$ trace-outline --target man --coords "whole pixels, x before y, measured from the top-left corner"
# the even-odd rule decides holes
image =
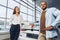
[[[56,38],[58,35],[56,29],[57,27],[56,26],[59,22],[60,24],[60,12],[57,8],[51,7],[53,8],[47,8],[47,3],[45,1],[41,3],[41,8],[42,10],[40,18],[40,33],[38,39],[39,40],[56,40]]]

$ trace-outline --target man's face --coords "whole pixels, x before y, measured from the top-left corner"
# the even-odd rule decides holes
[[[42,2],[41,5],[41,7],[44,11],[47,7],[47,3],[46,2]]]

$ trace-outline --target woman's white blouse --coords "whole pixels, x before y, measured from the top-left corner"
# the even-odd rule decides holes
[[[14,24],[14,25],[19,24],[21,25],[21,23],[24,23],[23,17],[21,15],[17,16],[15,14],[11,16],[10,20],[9,25]]]

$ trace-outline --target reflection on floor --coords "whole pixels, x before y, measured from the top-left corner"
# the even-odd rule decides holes
[[[8,37],[7,39],[3,39],[6,40],[10,40]]]

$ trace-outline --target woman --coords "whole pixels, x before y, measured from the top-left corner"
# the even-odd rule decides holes
[[[20,31],[20,27],[22,23],[24,23],[22,16],[20,14],[20,10],[18,6],[16,6],[13,11],[13,14],[10,19],[10,23],[11,27],[10,30],[10,40],[18,40],[19,35]]]

